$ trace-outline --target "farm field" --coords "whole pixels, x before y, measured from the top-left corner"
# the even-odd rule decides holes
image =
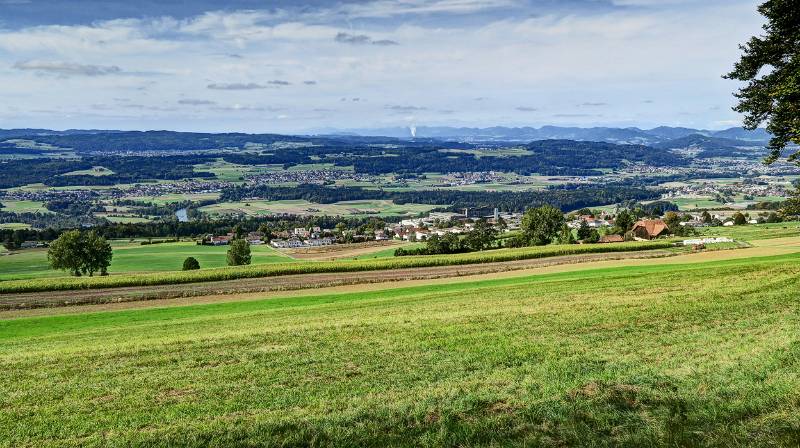
[[[713,227],[699,228],[698,230],[701,235],[710,237],[721,236],[726,236],[738,240],[746,241],[762,239],[779,238],[800,236],[800,222],[796,221],[791,222],[775,223],[722,227]]]
[[[260,216],[283,213],[302,215],[321,214],[345,216],[366,215],[382,216],[395,215],[415,215],[432,210],[439,206],[423,204],[395,204],[389,200],[343,201],[330,204],[317,204],[302,200],[263,201],[258,200],[253,201],[231,202],[224,202],[201,207],[200,210],[212,215],[241,214],[252,216]]]
[[[28,224],[22,223],[0,223],[0,229],[9,229],[13,230],[22,229],[28,229],[32,227]]]
[[[172,193],[170,194],[166,194],[155,196],[126,196],[125,199],[147,202],[157,205],[165,205],[171,203],[186,201],[194,201],[215,200],[219,199],[219,193],[187,193],[183,194],[179,193]]]
[[[0,202],[3,206],[1,210],[8,212],[19,213],[53,213],[46,209],[43,202],[23,200],[7,200],[5,199]]]
[[[144,300],[152,306],[164,306],[177,297],[185,297],[183,305],[211,301],[232,301],[253,298],[255,293],[271,297],[279,291],[293,290],[293,295],[309,294],[302,290],[339,291],[342,286],[349,291],[362,291],[395,287],[399,285],[433,284],[439,282],[458,282],[467,279],[479,280],[582,271],[592,269],[609,269],[633,267],[643,268],[670,265],[678,268],[711,262],[750,259],[787,255],[800,252],[800,237],[753,241],[744,248],[737,244],[727,248],[710,248],[701,252],[677,251],[672,248],[644,251],[585,253],[537,258],[525,258],[512,261],[419,267],[347,272],[331,272],[317,271],[313,273],[273,276],[269,279],[251,278],[183,284],[122,287],[75,290],[58,290],[0,295],[0,310],[16,310],[23,314],[45,307],[67,307],[117,305],[129,304],[140,308],[136,303]]]
[[[0,440],[9,446],[190,446],[317,445],[340,446],[536,446],[540,445],[705,446],[795,446],[800,428],[798,370],[798,254],[687,265],[635,266],[369,291],[212,304],[0,320],[0,357],[7,380],[0,383]]]
[[[189,256],[195,257],[203,268],[214,268],[226,266],[226,258],[227,246],[199,246],[192,242],[166,243],[141,246],[138,242],[131,244],[126,241],[113,241],[113,259],[108,271],[111,275],[127,273],[144,272],[173,271],[180,270],[184,259]],[[67,276],[64,272],[50,269],[47,260],[47,249],[29,249],[0,256],[0,280],[29,279]],[[266,245],[251,246],[253,264],[280,263],[292,262],[293,260]]]
[[[42,292],[46,291],[170,285],[292,275],[299,274],[360,272],[367,271],[490,263],[596,253],[651,251],[673,247],[672,241],[634,242],[597,245],[554,245],[494,250],[457,254],[371,259],[367,260],[315,261],[299,263],[279,263],[194,270],[185,272],[177,271],[89,277],[74,277],[22,279],[0,282],[0,293]]]

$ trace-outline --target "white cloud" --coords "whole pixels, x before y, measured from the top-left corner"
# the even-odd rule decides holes
[[[61,76],[70,76],[74,75],[83,76],[95,76],[114,75],[122,73],[122,69],[117,66],[111,66],[91,65],[57,61],[39,61],[34,60],[30,61],[23,61],[15,63],[13,67],[18,70],[29,71],[34,71],[39,73],[60,75]]]
[[[477,125],[571,123],[669,123],[687,119],[678,114],[684,110],[703,110],[695,118],[702,127],[737,118],[726,106],[732,102],[733,83],[719,78],[738,57],[737,44],[759,30],[760,21],[749,0],[719,4],[705,11],[702,6],[659,9],[625,8],[605,13],[508,15],[476,24],[440,26],[436,21],[404,20],[406,15],[465,14],[519,6],[513,1],[452,0],[387,2],[381,0],[289,15],[286,11],[258,11],[210,12],[185,20],[166,18],[115,20],[75,26],[42,26],[16,30],[0,30],[0,68],[0,81],[12,91],[27,92],[19,98],[0,92],[7,106],[25,111],[69,109],[76,116],[97,104],[116,109],[122,117],[137,109],[116,104],[108,98],[131,98],[131,104],[152,108],[135,123],[157,117],[174,127],[231,125],[231,129],[277,131],[328,126],[357,127],[392,124],[413,109],[418,124],[432,123]],[[170,108],[198,97],[240,118],[237,122],[214,121],[212,108]],[[278,129],[264,128],[263,113],[271,108],[286,109]],[[340,35],[369,43],[398,41],[403,45],[342,45]],[[587,113],[586,105],[607,100],[602,117]],[[131,74],[166,73],[172,75],[146,80]],[[314,111],[334,109],[338,112],[322,116]],[[720,111],[708,110],[711,105],[724,105]],[[320,123],[303,121],[312,116]],[[60,77],[41,77],[42,72]]]

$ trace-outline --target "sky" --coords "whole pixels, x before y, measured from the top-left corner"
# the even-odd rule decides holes
[[[747,0],[409,0],[328,1],[324,0],[234,0],[225,2],[202,0],[0,0],[0,128],[165,129],[188,131],[309,133],[351,129],[421,126],[606,126],[647,128],[663,125],[718,129],[741,125],[740,116],[731,110],[738,83],[721,78],[739,57],[738,45],[761,31],[762,18],[755,12],[758,2]]]

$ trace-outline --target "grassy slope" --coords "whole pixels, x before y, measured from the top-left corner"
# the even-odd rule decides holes
[[[0,321],[0,358],[5,380],[0,383],[0,444],[112,446],[392,445],[627,445],[788,446],[800,443],[800,368],[798,255],[683,266],[636,267],[410,288],[378,292]]]
[[[113,274],[139,272],[168,271],[181,270],[184,259],[189,256],[197,258],[202,268],[213,268],[226,266],[227,246],[198,246],[192,242],[184,242],[140,246],[142,245],[115,244],[112,261],[109,271]],[[64,272],[51,270],[47,262],[46,249],[25,250],[0,257],[0,280],[52,277],[65,276]],[[266,245],[251,246],[253,264],[279,263],[292,262],[291,258],[285,256]]]

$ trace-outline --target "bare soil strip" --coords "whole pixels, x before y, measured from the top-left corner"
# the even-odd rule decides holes
[[[101,304],[205,296],[212,296],[331,287],[336,286],[456,277],[529,269],[589,262],[666,257],[672,255],[670,251],[652,250],[629,252],[586,254],[479,264],[342,273],[304,274],[175,285],[142,286],[86,290],[56,291],[0,295],[0,311],[95,304]]]

